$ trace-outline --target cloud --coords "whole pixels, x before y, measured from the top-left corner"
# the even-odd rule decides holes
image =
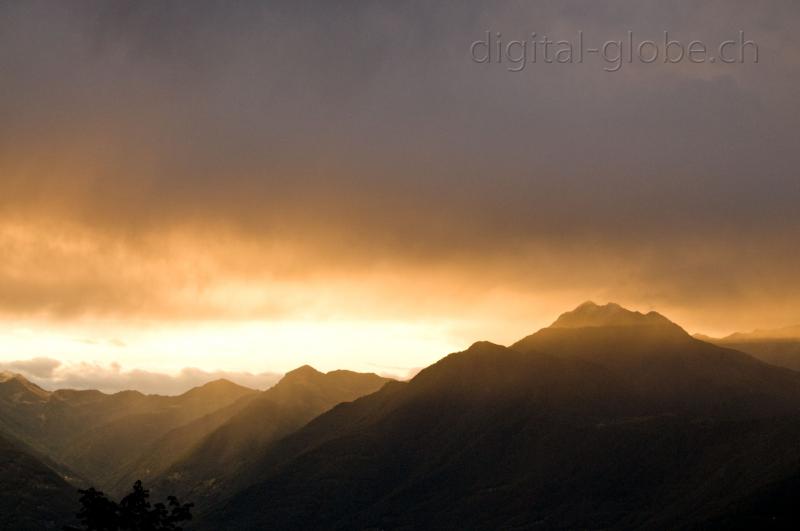
[[[800,292],[794,273],[800,260],[796,133],[800,125],[795,93],[800,79],[799,5],[795,2],[704,2],[700,7],[676,1],[542,2],[376,2],[341,5],[327,2],[194,2],[191,9],[161,2],[113,3],[85,1],[67,7],[59,2],[0,4],[0,68],[4,73],[0,146],[0,312],[6,318],[78,319],[111,317],[130,320],[263,319],[303,316],[365,315],[396,319],[433,318],[479,310],[498,319],[523,318],[530,303],[562,308],[589,298],[603,298],[677,312],[692,323],[750,328],[798,321]],[[517,74],[469,61],[468,45],[492,29],[512,38],[535,31],[569,39],[580,29],[591,40],[617,39],[630,30],[657,39],[665,29],[679,39],[725,40],[742,28],[759,43],[762,60],[758,65],[627,65],[618,73],[603,72],[601,65],[534,65]]]
[[[32,358],[34,359],[0,362],[0,369],[21,373],[47,390],[66,389],[96,389],[109,393],[125,390],[137,390],[146,394],[177,395],[217,379],[226,379],[243,386],[261,390],[269,388],[276,383],[282,375],[275,373],[259,373],[219,371],[206,371],[196,368],[188,367],[183,369],[177,374],[168,374],[135,369],[127,370],[117,363],[102,365],[94,363],[83,363],[63,364],[59,361],[51,358]]]
[[[4,370],[23,373],[24,375],[41,379],[48,379],[53,377],[55,371],[62,365],[60,361],[51,358],[43,357],[37,357],[31,359],[6,362],[0,362],[0,370]]]

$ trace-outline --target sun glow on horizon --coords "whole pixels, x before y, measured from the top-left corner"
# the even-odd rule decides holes
[[[101,366],[116,364],[124,368],[175,374],[188,367],[211,371],[277,372],[282,373],[307,363],[322,371],[341,369],[380,373],[402,378],[450,353],[468,347],[457,335],[458,322],[419,323],[382,320],[370,321],[331,319],[320,321],[291,320],[287,321],[203,322],[168,325],[163,324],[135,325],[120,323],[54,326],[31,323],[3,327],[3,339],[0,343],[0,362],[51,356],[67,365],[85,363]]]
[[[525,311],[527,300],[510,304],[507,296],[464,310],[459,319],[429,315],[424,319],[404,319],[399,316],[377,316],[371,319],[361,314],[351,315],[342,307],[340,317],[298,316],[275,319],[249,319],[165,321],[156,319],[108,319],[87,317],[60,321],[46,319],[8,320],[0,324],[0,366],[33,360],[49,361],[52,371],[40,381],[57,382],[68,374],[87,373],[120,376],[144,373],[176,376],[188,369],[211,373],[252,374],[282,374],[306,363],[323,372],[340,369],[377,373],[403,380],[449,354],[463,350],[475,341],[486,340],[507,345],[551,323],[561,312],[551,310],[550,305],[565,311],[576,305],[559,301],[541,305],[533,312]],[[683,315],[666,311],[665,315],[684,327]]]

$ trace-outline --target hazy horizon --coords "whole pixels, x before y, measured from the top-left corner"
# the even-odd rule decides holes
[[[284,376],[285,372],[309,365],[320,371],[313,363],[300,361],[297,365],[281,371],[254,373],[243,371],[228,371],[220,369],[208,371],[194,367],[185,367],[174,373],[143,370],[135,367],[124,367],[114,361],[105,366],[97,362],[91,363],[64,364],[56,358],[36,357],[29,359],[0,361],[0,371],[20,374],[49,391],[61,389],[94,389],[109,393],[127,390],[136,390],[144,393],[174,396],[213,381],[222,379],[257,390],[269,389]],[[450,354],[464,350],[473,343],[489,339],[475,336],[470,342],[447,351],[435,353],[420,366],[407,369],[402,367],[353,367],[342,365],[321,369],[322,373],[334,370],[349,370],[357,372],[372,373],[402,381],[412,378],[418,371]],[[800,343],[800,327],[792,327],[769,330],[740,331],[740,334],[754,333],[760,339],[795,340]],[[557,317],[588,305],[598,305],[593,301],[585,301],[575,307],[566,309],[543,326],[530,329],[503,343],[494,343],[507,346],[529,334],[547,327],[555,322]],[[642,314],[654,311],[650,309],[640,312],[637,308],[622,308]],[[602,307],[617,305],[612,301],[598,304]]]

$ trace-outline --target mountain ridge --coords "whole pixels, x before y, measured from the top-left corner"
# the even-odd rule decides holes
[[[800,372],[800,338],[791,337],[799,327],[782,328],[784,329],[756,331],[752,333],[736,333],[720,338],[716,338],[695,334],[696,338],[724,347],[744,352],[772,365],[788,368]]]
[[[507,347],[478,341],[467,350],[446,356],[404,384],[384,387],[381,391],[331,409],[273,445],[250,470],[258,480],[206,514],[200,528],[274,529],[457,528],[483,529],[528,528],[536,521],[541,528],[677,528],[707,520],[770,481],[780,481],[800,459],[795,437],[800,435],[800,374],[766,364],[742,353],[695,340],[663,316],[632,315],[610,308],[615,318],[569,320],[582,326],[547,327]]]
[[[0,432],[27,419],[67,413],[72,422],[104,421],[88,428],[57,455],[91,470],[118,467],[104,481],[120,492],[145,469],[155,495],[173,494],[196,503],[197,529],[481,529],[546,528],[673,529],[718,527],[751,506],[764,507],[769,492],[785,496],[800,476],[800,373],[770,365],[745,353],[697,339],[659,312],[635,312],[618,305],[587,302],[559,316],[552,324],[507,346],[480,340],[429,365],[408,382],[389,381],[374,374],[339,370],[323,373],[306,364],[288,373],[270,390],[251,393],[224,379],[206,383],[177,397],[61,390],[44,395],[15,377],[0,381]],[[124,446],[132,441],[145,449],[138,461]],[[210,408],[197,395],[213,400],[220,394],[228,398]],[[81,457],[88,444],[101,459]],[[45,424],[53,435],[67,428]],[[185,415],[171,416],[176,407],[188,408]],[[35,439],[45,432],[24,432]]]
[[[78,498],[76,489],[57,472],[18,441],[13,441],[0,432],[0,529],[23,529],[33,531],[59,529],[65,524],[72,521],[74,514],[74,505]]]
[[[791,340],[800,341],[800,324],[794,326],[790,326],[772,329],[758,329],[748,332],[735,332],[726,336],[721,338],[717,338],[718,341],[729,342],[741,342],[767,340]]]
[[[270,444],[295,431],[317,416],[337,405],[377,391],[391,380],[374,374],[340,370],[322,373],[307,364],[288,372],[276,385],[253,398],[237,412],[209,433],[186,454],[163,472],[154,487],[164,492],[176,492],[182,496],[192,498],[201,508],[207,500],[224,495],[227,490],[245,481],[249,474],[248,467]]]
[[[136,391],[126,391],[110,394],[94,390],[85,391],[64,389],[51,392],[42,389],[20,375],[0,381],[0,430],[52,459],[58,464],[79,472],[97,487],[106,488],[114,481],[115,475],[142,451],[169,430],[215,411],[257,391],[230,383],[219,382],[197,387],[177,396],[145,395]]]
[[[548,328],[574,328],[597,327],[630,327],[653,326],[668,326],[676,328],[681,328],[660,313],[653,311],[644,314],[638,311],[631,311],[618,304],[611,302],[604,305],[599,305],[591,301],[586,301],[574,309],[560,315]]]

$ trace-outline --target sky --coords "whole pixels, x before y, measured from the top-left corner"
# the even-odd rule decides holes
[[[321,370],[344,368],[403,377],[479,338],[510,344],[586,300],[614,301],[641,311],[658,310],[693,332],[716,334],[800,324],[800,175],[798,84],[800,80],[800,6],[795,2],[702,1],[372,2],[340,1],[75,1],[0,2],[0,367],[21,370],[47,386],[142,387],[154,392],[176,392],[211,375],[231,375],[264,388],[279,374],[307,362]],[[740,63],[627,62],[614,71],[595,54],[582,63],[535,62],[515,73],[510,62],[475,60],[488,33],[502,42],[547,35],[554,41],[582,38],[594,46],[635,35],[637,39],[699,41],[711,49],[742,36],[756,45]]]

